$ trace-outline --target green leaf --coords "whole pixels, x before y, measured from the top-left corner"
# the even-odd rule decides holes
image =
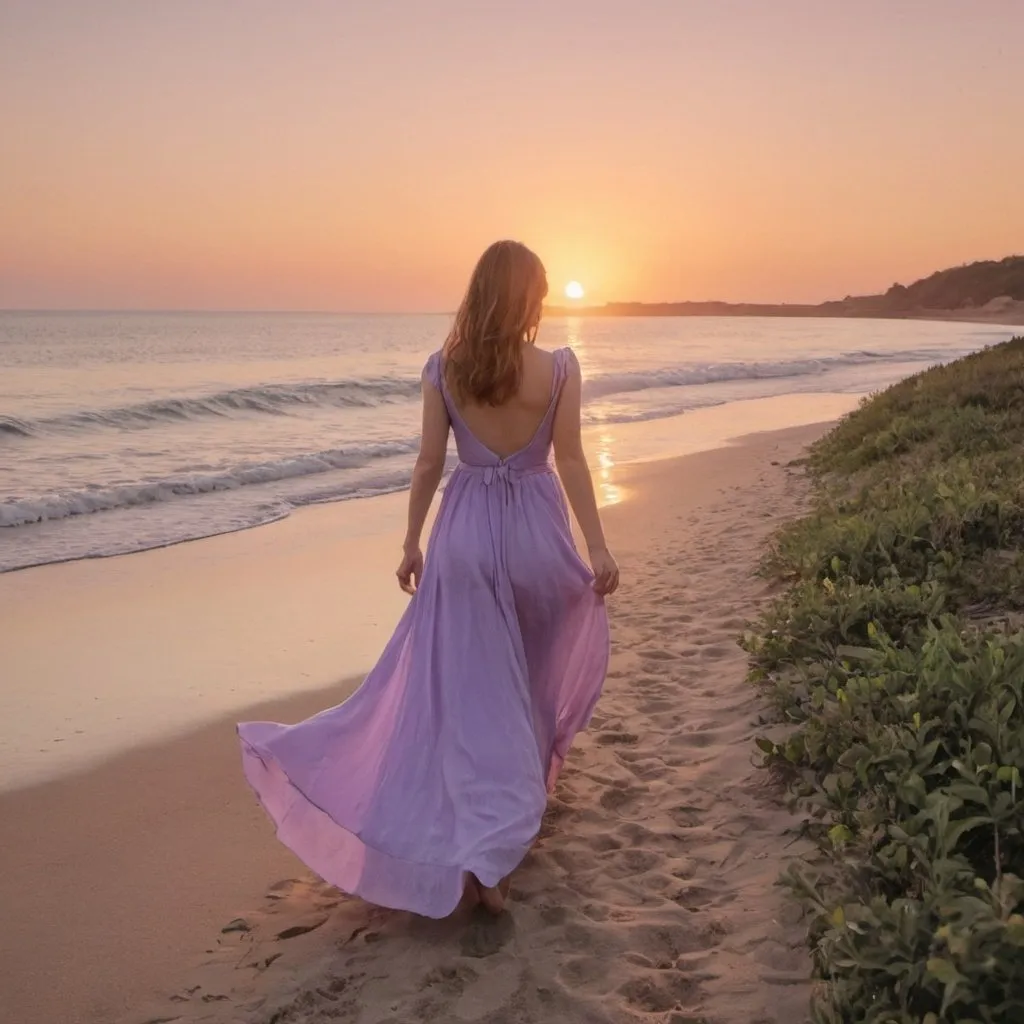
[[[882,652],[869,647],[846,645],[839,645],[836,649],[836,654],[838,658],[847,659],[854,661],[869,662],[877,663],[884,659]]]
[[[979,826],[992,824],[991,818],[980,816],[974,816],[954,823],[942,834],[941,838],[947,850],[952,850],[959,841],[963,834]]]
[[[838,823],[828,830],[828,836],[834,847],[839,847],[844,845],[853,839],[853,834],[847,826]]]
[[[1024,919],[1017,915],[1011,915],[1007,923],[1005,934],[1009,942],[1018,947],[1024,947]]]
[[[755,742],[756,746],[764,752],[768,754],[771,754],[775,752],[776,746],[772,741],[764,737],[756,737]]]
[[[1012,696],[1000,710],[999,717],[1000,724],[1007,725],[1016,708],[1016,700]]]
[[[948,791],[951,796],[956,796],[963,800],[979,804],[987,807],[989,804],[989,794],[983,787],[966,782],[958,782],[948,786]]]
[[[954,964],[950,961],[944,958],[932,958],[927,961],[927,969],[930,974],[943,984],[948,985],[952,985],[964,979],[963,976],[958,972]]]

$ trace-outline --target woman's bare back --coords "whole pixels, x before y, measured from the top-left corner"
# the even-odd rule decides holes
[[[466,425],[479,441],[500,458],[506,458],[522,450],[532,441],[550,406],[555,368],[554,354],[530,345],[524,345],[522,378],[518,392],[504,404],[495,407],[474,403],[458,404],[459,412]]]

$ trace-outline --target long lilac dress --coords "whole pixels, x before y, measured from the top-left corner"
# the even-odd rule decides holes
[[[446,389],[437,353],[429,359],[423,374],[444,396],[461,460],[445,488],[418,589],[374,669],[350,699],[294,726],[255,722],[239,724],[245,775],[277,828],[279,838],[323,879],[371,903],[437,918],[448,916],[460,903],[467,871],[492,887],[519,865],[539,831],[547,797],[577,732],[586,725],[602,688],[609,655],[609,631],[603,600],[592,591],[592,575],[574,548],[563,491],[549,463],[554,414],[574,353],[566,348],[556,352],[551,404],[531,443],[511,457],[499,458],[472,435]]]

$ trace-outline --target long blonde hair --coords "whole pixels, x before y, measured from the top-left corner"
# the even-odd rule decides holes
[[[546,272],[539,258],[525,246],[515,241],[500,241],[491,245],[479,259],[443,349],[445,378],[450,390],[462,400],[494,406],[502,405],[518,391],[522,373],[522,345],[535,343],[543,302],[548,290]]]

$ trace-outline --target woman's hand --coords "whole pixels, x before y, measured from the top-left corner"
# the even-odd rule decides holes
[[[418,587],[423,569],[423,557],[421,549],[418,546],[406,549],[396,573],[400,588],[407,594],[413,595]]]
[[[606,596],[615,592],[619,585],[619,568],[613,556],[607,548],[590,549],[589,556],[592,570],[595,576],[593,587],[598,596]]]

